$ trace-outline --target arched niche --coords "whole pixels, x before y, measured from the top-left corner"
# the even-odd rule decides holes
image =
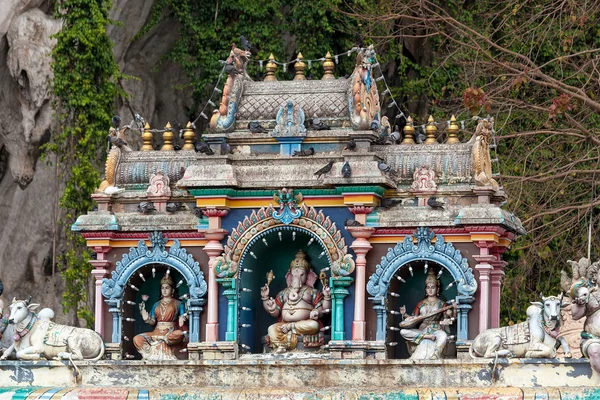
[[[460,251],[455,249],[451,243],[446,243],[442,235],[436,235],[427,227],[419,227],[413,236],[406,236],[404,241],[391,248],[376,267],[376,271],[370,278],[367,284],[367,291],[371,296],[377,316],[377,323],[376,340],[386,340],[386,333],[388,306],[386,299],[389,294],[390,284],[403,269],[409,269],[412,263],[423,263],[427,261],[438,265],[446,270],[452,278],[452,283],[456,288],[456,299],[458,311],[457,332],[457,341],[466,341],[468,334],[468,312],[471,308],[471,304],[474,300],[473,295],[477,289],[477,283],[469,266],[466,258],[462,257]]]
[[[350,276],[354,269],[354,261],[347,251],[347,247],[341,233],[333,222],[322,212],[296,203],[301,200],[301,194],[294,195],[292,190],[285,189],[279,192],[282,200],[287,193],[287,201],[281,200],[279,209],[271,205],[254,211],[242,221],[231,231],[223,256],[216,259],[213,266],[218,282],[225,287],[223,294],[228,300],[228,314],[225,341],[240,341],[240,329],[250,329],[256,333],[249,340],[253,342],[252,347],[256,347],[258,342],[257,335],[266,335],[268,324],[260,318],[254,318],[243,312],[258,313],[262,303],[255,299],[260,299],[260,287],[266,283],[266,273],[273,269],[277,281],[272,283],[270,296],[274,296],[279,291],[290,263],[299,249],[305,251],[314,272],[318,275],[322,272],[327,273],[327,281],[332,290],[331,329],[331,339],[344,339],[345,335],[343,299],[350,293],[346,288],[354,281]],[[246,302],[245,297],[252,297],[254,310],[250,311],[244,309]],[[272,260],[264,255],[274,249],[282,255]],[[271,266],[279,259],[280,263],[276,267]],[[321,284],[316,282],[315,287],[321,290]],[[256,326],[257,322],[266,326]]]
[[[129,253],[123,255],[121,261],[117,262],[115,270],[111,272],[111,279],[103,278],[101,293],[105,298],[113,318],[113,328],[111,342],[120,344],[122,337],[122,309],[124,293],[131,278],[143,267],[155,264],[159,264],[175,270],[179,273],[189,289],[189,298],[187,306],[189,314],[190,342],[199,342],[200,332],[200,318],[201,306],[206,302],[203,298],[207,291],[207,286],[198,262],[194,260],[193,256],[187,253],[186,249],[181,247],[179,240],[174,240],[172,245],[167,252],[165,246],[168,240],[162,233],[155,231],[149,237],[151,248],[147,247],[144,240],[140,240],[137,247],[130,249]]]

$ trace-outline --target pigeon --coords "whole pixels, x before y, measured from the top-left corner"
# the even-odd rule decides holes
[[[351,168],[349,162],[345,162],[345,163],[343,166],[341,171],[344,178],[349,178],[351,175]]]
[[[334,163],[334,161],[329,161],[328,164],[323,167],[314,173],[314,175],[317,175],[317,179],[320,179],[322,175],[326,174],[330,172]]]
[[[414,138],[415,142],[418,144],[422,144],[424,143],[426,139],[426,135],[420,132],[417,132],[415,129]]]
[[[166,211],[170,213],[173,213],[183,208],[183,203],[181,202],[171,202],[166,204]]]
[[[363,224],[353,219],[345,219],[344,225],[347,226],[364,226]]]
[[[365,47],[364,44],[363,36],[358,32],[356,32],[355,35],[355,43],[356,47],[360,48],[364,48]]]
[[[397,144],[400,142],[401,136],[398,125],[396,125],[393,132],[390,134],[390,138],[392,141],[392,143]]]
[[[242,35],[241,37],[240,35],[240,41],[243,49],[252,53],[253,54],[257,54],[258,51],[257,50],[255,46],[250,42]]]
[[[109,135],[107,137],[107,141],[116,146],[120,148],[122,148],[122,146],[127,146],[127,142],[126,142],[121,138],[115,136]]]
[[[401,203],[401,200],[396,200],[385,198],[381,200],[380,205],[381,207],[386,208],[390,208],[396,206],[396,205]]]
[[[344,149],[344,150],[355,151],[357,146],[355,141],[354,139],[350,139],[347,143],[345,148]]]
[[[308,149],[305,149],[298,151],[295,150],[292,155],[293,156],[301,156],[299,157],[307,156],[311,156],[315,154],[315,151],[313,147],[309,147]]]
[[[380,124],[378,120],[373,120],[370,127],[371,130],[375,131],[379,130],[380,126]]]
[[[230,154],[232,153],[231,147],[226,141],[222,141],[224,142],[221,142],[220,147],[221,155]]]
[[[309,121],[310,128],[317,131],[325,130],[329,130],[331,129],[325,122],[318,118],[312,118]]]
[[[378,166],[379,170],[380,170],[385,173],[389,173],[391,171],[391,167],[383,162],[382,161],[378,161]]]
[[[108,195],[112,195],[117,193],[124,192],[125,190],[125,188],[120,188],[112,185],[105,188],[104,193]]]
[[[224,72],[229,75],[235,75],[243,73],[237,68],[236,68],[234,64],[228,63],[224,65]]]
[[[145,125],[145,121],[143,117],[139,114],[137,112],[134,116],[136,124],[138,125],[138,128],[143,129]]]
[[[177,144],[173,144],[174,151],[178,151],[182,149],[182,146],[181,145],[176,143]]]
[[[119,115],[116,115],[112,117],[112,122],[115,129],[118,129],[120,125],[121,121],[121,119]]]
[[[201,208],[197,207],[194,207],[193,211],[196,217],[201,219],[204,215],[204,214]]]
[[[155,208],[153,203],[152,202],[148,202],[144,201],[142,203],[141,201],[137,208],[139,212],[140,212],[143,214],[148,214],[152,212],[152,211],[156,211],[156,208]]]
[[[214,155],[214,152],[206,142],[202,140],[200,140],[195,144],[195,148],[196,152],[197,152],[208,155]]]
[[[444,204],[446,204],[442,202],[437,200],[436,197],[429,197],[427,201],[427,205],[434,209],[443,210],[444,208]]]
[[[267,133],[267,129],[263,128],[259,121],[252,121],[248,123],[248,129],[253,133]]]

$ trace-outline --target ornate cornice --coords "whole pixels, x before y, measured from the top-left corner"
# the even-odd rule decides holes
[[[147,239],[149,232],[125,232],[103,231],[99,231],[97,232],[82,232],[81,235],[86,239],[106,238],[113,239]],[[173,231],[171,232],[164,232],[164,236],[169,239],[204,239],[204,233],[196,231]]]

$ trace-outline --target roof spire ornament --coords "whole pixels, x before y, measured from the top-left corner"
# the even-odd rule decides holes
[[[457,121],[454,115],[452,115],[450,121],[450,123],[447,129],[448,134],[448,138],[446,142],[448,144],[455,144],[460,143],[460,141],[458,137],[459,128],[457,122]]]
[[[335,65],[332,59],[330,52],[327,52],[326,56],[325,57],[325,62],[324,60],[323,65],[324,73],[322,79],[323,80],[335,79],[335,77],[333,73]]]
[[[195,150],[194,143],[193,143],[195,136],[192,126],[192,122],[188,122],[186,126],[183,131],[184,145],[181,150]]]
[[[153,135],[150,131],[150,126],[148,122],[146,122],[141,136],[143,141],[143,147],[142,145],[141,151],[151,151],[153,150],[152,143]]]
[[[424,144],[429,145],[438,143],[436,138],[437,128],[435,125],[435,123],[434,119],[432,115],[430,115],[428,121],[428,123],[426,127],[426,139],[424,143]]]
[[[172,143],[174,136],[172,130],[172,128],[170,122],[167,122],[167,125],[165,126],[165,130],[163,133],[163,140],[164,142],[161,151],[173,151],[174,147]]]
[[[274,55],[271,53],[269,57],[269,61],[266,65],[266,76],[264,80],[265,81],[277,81],[277,79],[275,75],[275,73],[277,69],[277,64],[276,66]]]
[[[413,120],[411,116],[410,115],[407,119],[407,123],[404,128],[403,130],[404,134],[404,136],[403,140],[401,144],[415,144],[414,138],[414,134],[415,130],[413,124]]]
[[[303,57],[301,52],[299,52],[297,57],[296,62],[294,65],[295,73],[293,80],[306,80],[305,73],[304,71],[306,67],[306,65],[303,61]]]

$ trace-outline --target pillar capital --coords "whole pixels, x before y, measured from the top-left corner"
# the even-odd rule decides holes
[[[209,218],[209,230],[221,230],[221,222],[222,218],[226,216],[229,212],[229,207],[202,207],[202,213]]]
[[[364,225],[366,224],[366,219],[367,215],[374,211],[374,207],[370,206],[358,205],[351,205],[353,206],[348,206],[348,210],[353,214],[355,215],[355,220],[360,223]]]

